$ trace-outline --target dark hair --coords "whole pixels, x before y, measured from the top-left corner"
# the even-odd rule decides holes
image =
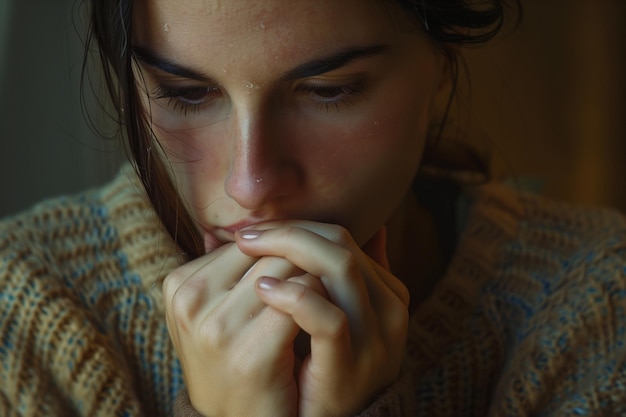
[[[133,67],[134,57],[131,43],[133,0],[89,0],[90,22],[86,40],[84,71],[92,46],[97,46],[105,85],[115,110],[116,123],[127,140],[127,144],[134,167],[142,182],[149,198],[164,226],[183,251],[192,259],[203,254],[203,242],[179,197],[160,158],[156,157],[151,150],[153,133],[146,115],[142,108],[134,77]],[[492,39],[500,30],[504,21],[504,8],[508,5],[516,6],[519,15],[519,0],[511,0],[511,4],[503,0],[395,0],[404,8],[414,15],[431,40],[441,45],[451,61],[454,81],[458,74],[458,65],[455,54],[446,46],[453,45],[479,44]],[[83,74],[83,80],[91,79]],[[426,158],[435,159],[427,153]]]
[[[459,45],[478,44],[488,41],[496,35],[503,26],[505,13],[504,12],[505,6],[515,6],[517,19],[521,18],[519,0],[508,2],[501,0],[397,0],[399,4],[417,17],[432,40],[442,44],[455,44]]]

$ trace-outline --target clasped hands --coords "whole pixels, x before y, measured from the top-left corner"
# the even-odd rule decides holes
[[[246,417],[250,416],[295,417],[342,417],[352,415],[367,407],[374,397],[397,379],[403,358],[407,331],[409,294],[405,286],[389,270],[385,247],[385,230],[381,230],[361,249],[346,229],[335,225],[305,221],[284,221],[259,224],[252,229],[237,232],[235,242],[226,244],[180,267],[167,276],[163,284],[168,329],[182,366],[191,403],[198,412],[209,417]],[[298,358],[293,345],[300,331],[310,334],[310,344],[303,358]]]

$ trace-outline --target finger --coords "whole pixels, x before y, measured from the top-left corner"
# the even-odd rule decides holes
[[[264,348],[268,350],[283,351],[283,356],[288,353],[284,350],[287,349],[291,354],[295,354],[294,360],[300,361],[311,353],[311,341],[309,335],[302,330],[288,313],[275,309],[261,301],[264,305],[254,316],[250,318],[249,324],[244,324],[240,333],[243,339],[250,337],[250,340],[263,340]],[[329,297],[324,286],[318,278],[308,274],[297,276],[286,279],[290,282],[305,286],[323,297]],[[246,285],[253,280],[247,280]],[[287,262],[283,258],[282,262]],[[257,325],[262,321],[262,325]]]
[[[291,226],[275,229],[242,231],[238,233],[236,240],[237,244],[243,252],[251,256],[265,256],[269,255],[283,257],[310,274],[322,278],[343,275],[355,266],[357,260],[353,253],[353,249],[357,245],[348,236],[336,237],[340,243],[329,239],[325,236],[301,227]],[[341,233],[349,234],[344,228]]]
[[[386,228],[382,227],[363,247],[363,251],[371,258],[373,267],[376,274],[383,280],[385,284],[408,309],[410,299],[410,295],[408,290],[404,283],[393,275],[389,273],[391,269],[387,254],[387,237]]]
[[[362,248],[363,252],[369,256],[373,260],[379,264],[384,268],[389,271],[391,270],[387,254],[387,249],[386,245],[387,241],[387,235],[385,227],[381,227],[369,241]]]
[[[383,267],[366,256],[344,230],[336,226],[331,227],[339,230],[331,232],[326,231],[326,235],[333,235],[348,248],[340,246],[311,231],[296,227],[289,226],[278,229],[243,231],[236,241],[243,251],[253,255],[268,253],[286,258],[304,270],[314,275],[320,276],[329,292],[332,301],[345,311],[349,318],[355,332],[360,334],[364,326],[371,322],[376,311],[383,313],[388,307],[392,312],[396,312],[396,304],[400,303],[405,310],[408,306],[409,298],[408,291],[404,284]],[[380,235],[379,247],[384,245],[384,235]],[[329,225],[322,225],[321,228],[329,228]]]
[[[304,286],[314,291],[324,298],[329,300],[329,295],[325,287],[320,278],[307,273],[299,276],[295,276],[287,279],[287,281],[293,282]]]
[[[275,257],[261,257],[246,273],[244,277],[237,283],[223,300],[214,314],[222,314],[226,317],[228,317],[229,325],[236,329],[257,317],[266,306],[265,304],[258,296],[255,289],[255,281],[261,276],[269,276],[281,280],[285,280],[293,276],[302,274],[302,271],[294,266],[291,262],[283,258]]]
[[[197,279],[206,280],[209,290],[216,292],[222,292],[231,290],[246,274],[258,260],[258,258],[247,255],[241,252],[239,248],[234,245],[227,248],[221,255],[214,258],[207,264],[193,273],[189,280]]]
[[[236,242],[243,252],[251,256],[268,255],[282,257],[288,260],[298,267],[312,275],[320,277],[328,290],[332,301],[339,304],[343,308],[357,305],[361,306],[368,303],[368,294],[366,286],[360,276],[360,267],[368,265],[365,255],[359,256],[360,250],[350,238],[347,231],[336,226],[333,227],[341,230],[326,234],[334,234],[336,239],[341,241],[343,245],[334,242],[321,235],[299,227],[290,226],[276,229],[243,231],[238,234]]]
[[[257,280],[257,292],[262,300],[274,309],[281,311],[291,316],[296,324],[311,336],[311,351],[312,355],[332,363],[339,363],[350,355],[350,330],[347,316],[343,311],[313,289],[292,280],[284,281],[268,277],[262,277]]]
[[[372,262],[371,265],[376,274],[384,284],[385,287],[389,289],[398,300],[407,308],[409,307],[410,299],[410,293],[408,289],[404,283],[398,278],[393,275],[385,268],[376,262]]]
[[[227,244],[209,254],[194,260],[176,269],[166,277],[163,283],[166,317],[169,328],[176,329],[187,332],[192,332],[196,318],[203,315],[215,305],[227,291],[235,285],[248,268],[254,264],[255,258],[245,255],[233,244]]]
[[[166,316],[172,330],[170,334],[175,335],[178,339],[183,335],[199,340],[201,346],[221,349],[225,346],[239,346],[243,349],[249,348],[251,340],[261,340],[271,334],[270,340],[264,340],[262,348],[264,353],[270,355],[276,349],[289,349],[299,329],[291,317],[276,310],[271,311],[261,299],[257,296],[253,278],[262,273],[271,274],[286,279],[291,272],[302,273],[284,258],[265,257],[256,262],[234,288],[223,292],[216,297],[208,298],[206,289],[194,284],[201,282],[207,283],[207,279],[191,277],[180,286],[173,299],[171,308],[167,309]],[[201,276],[205,272],[201,270],[194,275]],[[249,360],[242,357],[243,362]]]
[[[329,295],[325,287],[319,278],[308,274],[303,275],[290,278],[287,281],[296,283],[306,287],[314,291],[325,299],[329,301]],[[310,335],[303,330],[301,330],[294,341],[294,350],[299,361],[298,370],[302,360],[310,354],[311,350],[311,340]]]
[[[344,228],[335,224],[302,220],[280,220],[276,221],[266,222],[257,224],[247,229],[242,229],[237,235],[250,231],[263,231],[275,229],[292,228],[300,228],[312,232],[338,244],[343,246],[348,243],[352,243],[353,239],[349,232]]]
[[[222,246],[210,253],[192,260],[175,269],[164,278],[162,289],[166,300],[171,299],[176,290],[180,287],[180,285],[196,272],[212,262],[214,260],[218,258],[228,251],[233,251],[236,245],[230,243]]]
[[[171,335],[174,336],[173,331],[178,335],[179,325],[184,331],[189,331],[189,325],[198,312],[204,302],[206,292],[204,286],[198,292],[197,286],[203,282],[194,282],[192,286],[186,285],[190,276],[211,261],[205,257],[200,257],[185,264],[169,273],[164,279],[162,285],[166,316],[166,322]]]
[[[312,232],[348,249],[358,253],[358,245],[352,239],[346,229],[336,225],[299,220],[297,221],[282,221],[262,223],[253,229],[243,230],[237,235],[237,243],[243,251],[251,250],[250,254],[256,253],[258,256],[264,252],[254,252],[255,248],[249,246],[250,241],[254,240],[261,234],[265,235],[267,231],[272,230],[272,226],[281,227],[291,231],[300,228]],[[402,303],[408,307],[410,299],[409,291],[401,280],[392,275],[386,249],[386,228],[382,227],[364,246],[362,251],[369,257],[372,268],[369,273],[364,272],[367,285],[372,285],[367,276],[375,276],[380,277]],[[285,256],[270,252],[268,254],[279,256]],[[318,276],[322,276],[321,272],[317,271]],[[291,260],[296,264],[295,258]],[[310,271],[314,276],[316,272]],[[262,249],[258,246],[257,251]],[[298,265],[304,269],[303,265]],[[376,293],[370,289],[371,293]]]
[[[304,347],[294,345],[298,339],[300,329],[291,316],[282,311],[269,307],[256,293],[256,281],[261,274],[267,274],[280,281],[286,280],[306,286],[322,296],[328,296],[325,289],[319,278],[307,275],[290,276],[302,271],[283,258],[271,257],[263,257],[254,265],[246,275],[229,294],[227,299],[222,303],[214,314],[227,318],[229,322],[227,326],[220,326],[226,332],[243,340],[263,340],[263,348],[267,351],[281,350],[286,353],[300,353],[309,351],[309,343]],[[299,343],[304,339],[300,338]]]

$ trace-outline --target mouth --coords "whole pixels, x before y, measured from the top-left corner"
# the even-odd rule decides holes
[[[231,243],[235,241],[235,233],[241,229],[252,226],[261,222],[259,221],[244,220],[227,226],[217,226],[210,229],[203,228],[202,232],[204,241],[205,253],[208,253],[227,243]]]
[[[239,230],[248,227],[252,226],[256,224],[261,223],[261,221],[244,220],[228,226],[217,228],[229,233],[233,235]]]

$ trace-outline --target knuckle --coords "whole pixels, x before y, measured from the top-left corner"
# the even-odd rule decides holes
[[[290,282],[296,283],[310,288],[314,286],[314,284],[313,277],[308,274],[304,274],[306,275],[295,276],[288,278],[287,281]]]
[[[301,232],[301,228],[296,226],[291,225],[286,228],[283,233],[284,233],[284,237],[287,242],[290,241],[298,236]]]
[[[396,303],[388,309],[387,325],[385,326],[388,330],[390,337],[395,339],[399,337],[403,337],[407,332],[409,321],[410,319],[408,310],[403,304]]]
[[[190,291],[186,291],[185,287],[179,287],[174,293],[169,304],[169,310],[172,316],[177,323],[188,323],[191,319],[191,313],[189,308],[193,301],[191,297],[193,295]]]
[[[324,286],[318,277],[307,274],[302,276],[292,277],[287,280],[287,281],[296,283],[300,285],[309,289],[309,291],[312,291],[325,298],[327,298],[328,294]]]
[[[269,363],[262,361],[258,352],[253,352],[251,347],[248,349],[241,349],[243,350],[242,354],[232,355],[229,361],[229,368],[233,374],[239,379],[249,379],[251,376],[260,374],[258,372],[263,372],[263,368],[268,367]]]
[[[342,246],[349,246],[353,243],[353,239],[351,233],[345,227],[341,226],[334,226],[334,235],[333,240],[338,244]]]
[[[400,285],[398,287],[398,297],[403,305],[405,310],[407,309],[410,303],[410,293],[407,287],[401,282],[400,281]]]
[[[360,268],[356,254],[350,250],[344,248],[340,248],[338,252],[338,266],[340,271],[342,271],[342,275],[349,277],[355,276],[355,274],[359,272]]]
[[[166,301],[172,299],[178,288],[179,288],[186,278],[178,268],[168,274],[163,280],[162,289]]]
[[[318,287],[320,285],[319,278],[313,276],[309,274],[303,274],[305,275],[296,276],[288,278],[286,281],[296,283],[302,286],[313,289]]]
[[[293,301],[296,306],[304,300],[305,300],[311,291],[312,290],[308,287],[303,285],[298,285],[294,287],[293,294]]]
[[[199,332],[200,342],[203,347],[210,350],[221,350],[227,345],[227,321],[223,314],[217,313],[213,314],[202,323],[201,328]]]
[[[167,299],[165,305],[167,313],[173,318],[174,322],[183,327],[189,329],[192,323],[196,318],[206,300],[205,281],[198,279],[188,279],[176,288],[171,290],[172,292],[171,297]]]
[[[304,285],[300,284],[293,287],[292,292],[292,302],[296,309],[297,308],[302,305],[317,294],[320,293],[312,286]]]
[[[336,309],[334,315],[328,320],[327,327],[327,336],[335,339],[339,339],[343,337],[350,332],[350,328],[349,321],[347,316],[342,310]]]

